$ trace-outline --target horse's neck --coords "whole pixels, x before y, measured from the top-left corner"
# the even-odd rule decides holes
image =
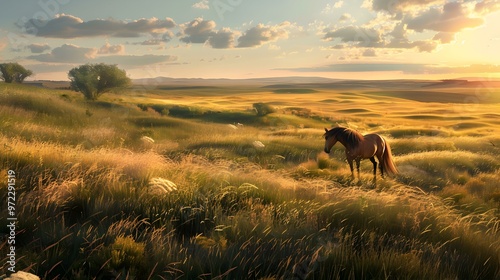
[[[349,150],[353,149],[352,144],[348,143],[347,143],[343,140],[338,140],[338,142],[340,142],[345,148]]]
[[[339,139],[338,142],[340,142],[346,149],[351,150],[355,149],[358,146],[362,144],[362,141],[360,141],[356,144],[346,142],[342,139]]]

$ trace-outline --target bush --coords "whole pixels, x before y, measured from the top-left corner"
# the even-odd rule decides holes
[[[270,104],[259,102],[261,103],[254,103],[253,106],[254,110],[256,111],[258,116],[263,116],[276,112],[276,109],[272,106]]]

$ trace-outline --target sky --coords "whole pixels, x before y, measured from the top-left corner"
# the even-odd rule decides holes
[[[433,0],[266,0],[98,0],[26,0],[20,1],[0,0],[0,63],[17,62],[34,72],[34,80],[68,80],[67,73],[71,68],[88,63],[100,63],[115,64],[126,71],[131,78],[153,78],[161,76],[179,78],[226,78],[237,79],[291,76],[311,76],[346,79],[443,79],[463,77],[500,78],[500,0],[463,0],[455,1]]]

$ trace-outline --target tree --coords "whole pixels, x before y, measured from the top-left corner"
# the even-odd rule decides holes
[[[0,79],[4,80],[7,83],[22,83],[25,79],[33,74],[33,72],[32,71],[25,68],[19,64],[17,63],[2,63],[4,64],[0,64]]]
[[[125,71],[120,69],[115,65],[109,65],[100,63],[102,64],[87,64],[74,68],[69,71],[68,76],[71,81],[70,87],[74,90],[83,93],[86,99],[91,100],[97,100],[98,97],[104,93],[118,88],[127,87],[132,82],[126,75]]]

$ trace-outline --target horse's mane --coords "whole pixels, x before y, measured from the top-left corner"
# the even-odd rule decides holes
[[[329,137],[334,136],[342,143],[353,148],[356,148],[360,142],[364,140],[364,139],[363,135],[356,131],[352,129],[343,127],[335,127],[324,134],[324,136]]]

